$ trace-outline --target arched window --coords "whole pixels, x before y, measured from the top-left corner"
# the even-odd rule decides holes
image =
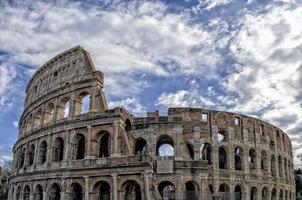
[[[110,157],[111,138],[110,134],[109,133],[105,131],[101,131],[99,134],[98,140],[99,142],[99,157]]]
[[[125,130],[127,133],[131,131],[132,127],[131,123],[129,119],[126,119],[125,124]]]
[[[19,169],[23,167],[24,166],[24,162],[26,149],[24,147],[21,151],[21,148],[18,152],[17,159],[18,157],[17,162],[17,169]]]
[[[189,200],[197,200],[198,198],[198,185],[195,183],[191,181],[189,181],[185,183],[186,195],[186,199]]]
[[[42,110],[40,109],[35,113],[34,122],[34,128],[37,128],[41,126],[42,118]]]
[[[90,97],[89,93],[83,93],[79,95],[81,96],[79,98],[80,102],[80,111],[79,113],[83,114],[89,112],[90,108]]]
[[[43,200],[43,189],[41,185],[37,185],[34,192],[34,200]]]
[[[227,169],[227,155],[226,151],[224,147],[219,147],[219,168],[222,169]]]
[[[266,171],[268,170],[268,160],[266,151],[263,150],[261,153],[261,170]]]
[[[186,144],[188,151],[189,154],[192,160],[194,160],[194,147],[191,143],[187,142]]]
[[[284,170],[285,178],[289,178],[286,176],[288,176],[287,169],[288,171],[287,166],[287,161],[285,157],[284,160]]]
[[[21,193],[21,189],[19,185],[18,188],[17,188],[15,196],[16,200],[20,200]]]
[[[30,189],[28,185],[26,187],[25,185],[23,196],[23,200],[29,200],[30,198]]]
[[[219,131],[217,135],[217,138],[218,142],[227,142],[227,132],[225,131]]]
[[[250,196],[250,200],[257,200],[257,188],[256,187],[252,187],[251,189]]]
[[[222,196],[228,196],[230,191],[230,190],[228,185],[224,183],[225,184],[221,184],[219,187],[219,194],[220,192]]]
[[[28,150],[27,157],[28,157],[27,160],[28,158],[27,162],[27,166],[31,166],[34,162],[35,151],[35,147],[33,143],[32,146],[31,144]]]
[[[280,189],[279,196],[279,200],[283,200],[284,199],[283,196],[283,191],[284,190]]]
[[[30,115],[26,120],[27,124],[26,122],[26,132],[29,133],[27,132],[31,131],[32,127],[32,115]]]
[[[84,159],[85,153],[85,137],[81,134],[76,134],[73,139],[72,145],[73,153],[73,159]]]
[[[241,186],[240,185],[236,185],[235,190],[235,200],[241,200],[242,198],[242,193]]]
[[[135,155],[145,155],[147,152],[147,145],[146,147],[147,143],[146,140],[142,138],[140,138],[136,140],[135,147]]]
[[[70,199],[73,200],[82,200],[83,198],[83,191],[81,185],[77,183],[72,183],[71,186],[71,190]]]
[[[275,156],[273,155],[271,155],[271,174],[274,178],[276,175],[276,165]]]
[[[269,200],[268,194],[269,195],[268,193],[268,189],[265,187],[263,187],[262,192],[262,200]]]
[[[235,164],[234,162],[235,168],[235,170],[242,170],[242,151],[240,147],[236,147],[234,152],[235,156],[234,154],[234,158]]]
[[[202,160],[206,160],[208,161],[208,165],[212,165],[212,148],[211,144],[207,143],[205,143],[202,147],[201,158]]]
[[[52,121],[54,114],[54,105],[51,103],[49,103],[46,108],[44,115],[44,124],[48,124]]]
[[[66,97],[62,99],[59,105],[58,110],[58,120],[65,118],[67,118],[69,116],[70,110],[70,101],[69,97]]]
[[[175,200],[175,187],[171,182],[167,181],[165,181],[161,182],[158,186],[158,190],[163,199],[170,200]]]
[[[53,147],[53,158],[52,160],[56,162],[62,161],[63,160],[64,146],[64,141],[61,137],[57,137],[54,142]]]
[[[283,177],[283,168],[282,170],[283,166],[282,159],[280,155],[278,157],[278,161],[279,173],[279,177]]]
[[[100,181],[96,183],[93,188],[93,193],[97,195],[96,199],[95,197],[94,199],[103,200],[110,200],[110,193],[111,189],[109,184],[107,182],[103,181]]]
[[[39,146],[39,157],[38,164],[42,164],[46,162],[47,154],[47,145],[46,141],[42,141]]]
[[[124,196],[123,200],[142,200],[141,192],[141,188],[139,184],[135,181],[129,180],[131,181],[126,181],[123,185],[122,187],[124,192],[123,196]]]
[[[277,200],[277,192],[275,188],[273,188],[271,195],[271,200]]]
[[[251,148],[249,151],[249,157],[250,169],[256,169],[257,167],[257,159],[256,161],[257,154],[255,149]]]
[[[167,136],[164,136],[160,137],[160,138],[157,143],[157,156],[174,156],[174,143],[171,137]]]
[[[52,185],[49,191],[49,200],[59,200],[61,199],[60,194],[61,190],[59,185],[56,183],[52,184]]]

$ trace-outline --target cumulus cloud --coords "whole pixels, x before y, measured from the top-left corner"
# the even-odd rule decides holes
[[[130,97],[123,100],[117,101],[110,101],[108,106],[110,107],[108,108],[113,108],[115,107],[122,106],[126,108],[132,113],[138,116],[144,116],[146,113],[146,107],[144,107],[138,99],[134,97]]]

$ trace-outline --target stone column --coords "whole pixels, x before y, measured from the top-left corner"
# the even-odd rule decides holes
[[[199,193],[199,195],[198,199],[201,200],[207,200],[209,197],[210,190],[209,192],[208,187],[208,178],[207,176],[209,175],[205,174],[200,174],[201,186]]]
[[[119,127],[119,121],[114,121],[113,126],[113,131],[112,146],[112,153],[113,157],[117,157],[119,156],[118,147],[118,143]]]
[[[145,199],[147,200],[151,200],[150,195],[149,179],[149,172],[145,172],[144,175],[144,183],[145,195]]]
[[[176,193],[176,199],[180,199],[178,200],[184,199],[183,190],[183,183],[184,185],[183,180],[183,176],[179,175],[177,175],[176,180],[177,178]]]
[[[175,148],[174,146],[175,150],[175,160],[183,160],[183,158],[181,154],[182,153],[181,150],[181,140],[183,129],[181,126],[178,126],[173,128],[174,135],[176,135],[175,139],[176,137]]]
[[[91,140],[92,128],[90,124],[88,127],[87,125],[87,138],[86,138],[87,140],[86,145],[87,143],[86,147],[86,151],[85,155],[87,155],[84,157],[89,158],[91,158],[91,147],[92,149],[91,144]]]
[[[39,146],[38,139],[36,139],[35,144],[35,151],[33,165],[33,170],[35,171],[37,163],[37,160],[39,156]]]
[[[58,98],[56,98],[54,103],[54,107],[53,116],[51,120],[51,124],[52,123],[54,122],[57,121],[58,117],[58,111],[59,107],[58,103],[59,105]]]
[[[85,189],[84,188],[85,191],[85,195],[84,199],[87,200],[89,200],[89,176],[85,176],[83,177],[85,180],[85,187],[84,185]]]
[[[94,84],[92,87],[92,89],[90,97],[90,112],[95,112],[97,111],[96,104],[96,100],[97,86]]]
[[[113,183],[113,187],[112,191],[113,195],[111,196],[113,196],[113,200],[118,200],[118,195],[117,180],[117,174],[112,174],[111,177],[112,175]]]

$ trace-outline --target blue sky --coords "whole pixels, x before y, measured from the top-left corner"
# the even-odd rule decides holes
[[[79,1],[15,1],[0,1],[0,128],[0,166],[11,159],[11,148],[17,137],[18,131],[17,125],[23,106],[25,87],[34,71],[41,65],[57,54],[77,45],[83,46],[91,55],[97,69],[105,73],[105,91],[110,107],[122,105],[134,114],[142,116],[148,111],[158,110],[165,115],[168,107],[179,106],[187,106],[234,111],[258,117],[280,127],[290,135],[295,153],[295,167],[302,166],[297,156],[302,150],[302,109],[300,105],[302,99],[302,1],[286,0],[229,0],[141,1],[90,0],[85,2]]]

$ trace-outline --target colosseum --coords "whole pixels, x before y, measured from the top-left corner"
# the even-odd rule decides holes
[[[27,86],[23,113],[20,118],[18,139],[13,148],[14,159],[12,175],[9,179],[9,199],[20,200],[61,200],[171,200],[175,199],[200,200],[216,199],[221,200],[239,199],[252,200],[295,200],[292,146],[289,137],[277,127],[258,119],[240,114],[199,108],[169,108],[166,116],[160,116],[158,111],[147,112],[145,117],[135,117],[123,107],[108,109],[105,95],[103,91],[104,77],[102,72],[96,70],[88,52],[81,47],[77,46],[54,57],[36,71]]]

